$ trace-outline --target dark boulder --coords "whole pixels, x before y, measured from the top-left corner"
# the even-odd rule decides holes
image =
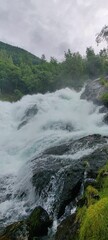
[[[27,220],[27,223],[29,227],[29,240],[32,240],[34,236],[35,237],[38,237],[47,235],[48,231],[48,227],[51,227],[51,223],[52,223],[51,219],[50,219],[48,214],[43,208],[39,206],[40,207],[36,207],[31,214]]]

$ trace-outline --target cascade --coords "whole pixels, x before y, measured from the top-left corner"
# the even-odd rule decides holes
[[[83,89],[81,92],[77,92],[71,89],[68,88],[59,90],[54,93],[39,94],[30,96],[30,95],[25,96],[19,101],[15,103],[0,102],[0,226],[5,225],[27,216],[32,209],[37,205],[41,205],[51,214],[55,204],[58,192],[62,191],[63,186],[61,183],[60,175],[64,171],[63,166],[55,175],[52,170],[52,176],[49,182],[41,194],[37,193],[31,181],[34,169],[38,166],[43,170],[43,178],[46,161],[41,161],[41,156],[51,149],[51,151],[56,147],[61,145],[69,147],[68,146],[69,141],[79,141],[79,139],[95,134],[99,134],[102,136],[108,136],[108,126],[103,121],[104,113],[99,112],[100,107],[96,106],[91,102],[87,102],[86,100],[80,99]],[[94,151],[98,145],[94,146],[84,146],[80,148],[73,147],[68,154],[63,154],[62,156],[58,153],[56,157],[52,156],[49,162],[57,160],[62,164],[63,159],[68,161],[76,161],[81,157],[86,156]]]

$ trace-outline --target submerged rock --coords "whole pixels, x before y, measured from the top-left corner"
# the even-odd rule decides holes
[[[21,120],[20,124],[18,126],[18,131],[20,129],[27,124],[30,120],[31,119],[37,114],[38,110],[36,103],[35,105],[34,105],[25,111],[24,115]]]
[[[105,115],[103,119],[103,122],[106,124],[108,124],[108,113],[106,114]]]

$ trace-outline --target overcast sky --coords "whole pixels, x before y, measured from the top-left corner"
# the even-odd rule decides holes
[[[44,53],[48,59],[51,55],[57,58],[62,59],[64,52],[69,48],[74,52],[78,51],[83,55],[87,46],[92,46],[97,52],[99,48],[96,46],[95,39],[95,35],[99,32],[103,26],[108,24],[108,0],[0,0],[0,40],[23,48],[33,53],[38,56],[40,56]],[[100,45],[101,49],[105,44],[105,43]]]

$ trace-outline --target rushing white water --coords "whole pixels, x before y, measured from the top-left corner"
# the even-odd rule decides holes
[[[80,99],[81,92],[79,93],[67,88],[54,92],[56,93],[48,93],[44,95],[39,94],[30,96],[26,96],[16,103],[0,102],[0,216],[1,222],[7,223],[16,220],[22,216],[26,216],[29,208],[34,206],[34,190],[29,180],[32,173],[30,160],[37,156],[46,149],[57,145],[62,142],[66,142],[70,139],[77,139],[90,134],[95,134],[108,135],[108,126],[103,123],[102,121],[104,114],[99,113],[99,107],[95,106],[92,102],[88,102]],[[29,189],[25,207],[25,202],[15,197],[21,189],[25,189]],[[72,158],[77,158],[88,153],[91,149],[86,150],[82,152],[80,151],[75,154]],[[28,209],[26,208],[28,203]]]

